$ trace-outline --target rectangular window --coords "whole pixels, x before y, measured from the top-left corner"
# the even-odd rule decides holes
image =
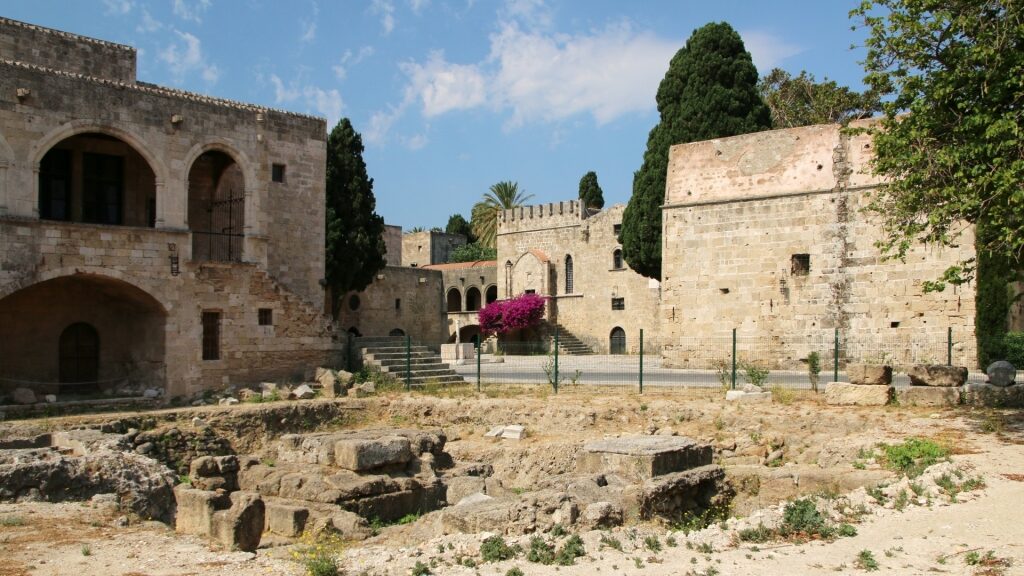
[[[40,164],[40,199],[39,203],[40,217],[44,219],[64,221],[70,220],[70,197],[71,155],[69,150],[55,149],[46,154]]]
[[[611,298],[611,304],[612,310],[624,310],[625,306],[624,305],[624,298]]]
[[[204,311],[201,318],[202,328],[202,360],[218,360],[220,357],[219,342],[220,332],[220,312],[208,311]]]
[[[524,293],[529,294],[534,294],[537,292],[533,289],[528,289],[524,291],[526,292]]]
[[[272,164],[272,182],[283,183],[285,180],[285,172],[286,166],[283,164]]]
[[[791,274],[795,276],[802,275],[808,275],[810,270],[810,254],[793,254],[791,257]]]
[[[616,237],[618,237],[621,235],[621,231],[622,225],[620,224],[614,224],[613,227],[613,232]]]
[[[258,311],[258,324],[261,326],[268,326],[273,325],[273,313],[272,309],[268,308],[260,308]]]
[[[83,157],[83,180],[82,221],[90,223],[122,225],[123,165],[122,157],[103,154],[85,153]]]
[[[395,299],[395,309],[396,311],[400,311],[401,309],[401,299]]]

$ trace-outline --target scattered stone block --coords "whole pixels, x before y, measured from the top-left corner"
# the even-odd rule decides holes
[[[493,427],[484,434],[484,438],[499,438],[504,431],[505,425],[500,425],[502,426],[497,426]]]
[[[230,406],[234,405],[239,404],[239,399],[232,397],[227,397],[219,400],[218,404],[224,406]]]
[[[294,389],[291,394],[296,398],[302,400],[311,399],[316,396],[316,392],[309,386],[305,384],[302,384]]]
[[[988,383],[995,386],[1004,387],[1014,385],[1016,376],[1016,367],[1008,361],[1000,360],[989,365],[986,371],[988,378]]]
[[[162,391],[154,388],[150,388],[143,391],[143,397],[149,399],[155,399],[161,397]]]
[[[1024,408],[1024,385],[1016,384],[1009,386],[998,386],[986,383],[975,383],[971,382],[961,388],[965,405],[1006,408]]]
[[[47,394],[44,398],[47,403],[56,403],[57,401],[57,396],[53,394]]]
[[[956,388],[921,386],[912,386],[894,389],[896,399],[901,406],[936,407],[946,407],[955,406],[960,403],[960,390]]]
[[[584,527],[589,529],[608,528],[621,525],[623,520],[623,512],[621,507],[616,504],[604,501],[591,503],[585,507],[582,517],[582,523]]]
[[[355,385],[348,390],[348,396],[359,398],[374,395],[376,392],[376,388],[374,382],[363,382],[363,383]]]
[[[678,436],[635,436],[591,442],[585,445],[577,458],[576,469],[578,473],[589,474],[605,473],[617,475],[624,479],[642,482],[657,476],[711,464],[713,455],[712,446],[705,444],[699,444],[691,439]]]
[[[342,391],[346,390],[351,387],[354,382],[355,376],[353,373],[348,372],[344,370],[338,370],[335,372],[337,384]]]
[[[277,503],[270,503],[266,507],[267,530],[274,533],[293,538],[301,535],[305,529],[306,524],[309,517],[309,511],[307,508]]]
[[[464,476],[445,479],[444,483],[446,487],[446,500],[450,505],[459,502],[466,497],[472,494],[485,492],[485,481],[484,477]]]
[[[494,500],[495,499],[481,492],[475,492],[462,498],[457,501],[456,506],[469,506],[480,503]]]
[[[232,492],[230,496],[231,505],[229,509],[214,512],[211,524],[211,535],[224,549],[252,552],[258,548],[265,524],[265,506],[259,494],[251,492],[240,492]]]
[[[238,398],[243,402],[252,402],[256,397],[262,397],[262,394],[249,389],[242,389],[238,391]]]
[[[922,386],[955,387],[961,386],[967,381],[968,371],[966,367],[961,367],[941,365],[915,365],[909,370],[908,375],[913,386]]]
[[[758,391],[760,392],[748,392],[741,390],[730,390],[726,392],[725,400],[743,403],[770,403],[772,400],[772,394],[769,392]]]
[[[521,425],[510,425],[505,427],[501,435],[502,439],[520,440],[526,437],[525,427]]]
[[[390,436],[371,440],[355,439],[337,441],[334,446],[335,463],[338,467],[354,471],[365,471],[387,465],[407,463],[412,457],[409,439],[401,436]]]
[[[36,394],[33,390],[21,387],[14,390],[11,394],[12,401],[16,404],[33,404],[37,402]]]
[[[851,384],[862,385],[889,385],[892,381],[892,366],[861,363],[852,363],[847,366],[846,372]]]
[[[881,406],[888,403],[890,396],[890,387],[886,385],[861,385],[837,382],[831,382],[826,385],[824,396],[827,404],[834,405]]]
[[[207,537],[211,536],[212,521],[214,512],[229,508],[231,504],[230,498],[224,493],[196,489],[186,484],[179,484],[174,489],[174,494],[177,505],[177,510],[175,516],[175,529],[178,533],[195,535]]]
[[[207,422],[201,418],[195,416],[191,421],[191,423],[193,428],[199,428],[207,426]]]
[[[268,382],[264,382],[260,384],[260,392],[264,398],[268,398],[272,396],[276,396],[281,397],[279,389],[276,383]]]

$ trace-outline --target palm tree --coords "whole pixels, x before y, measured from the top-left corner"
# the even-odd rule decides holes
[[[471,226],[479,244],[492,248],[496,248],[496,239],[497,219],[501,211],[522,206],[534,195],[525,195],[523,191],[520,191],[516,182],[502,181],[491,186],[488,193],[484,194],[483,199],[473,206],[471,214]]]

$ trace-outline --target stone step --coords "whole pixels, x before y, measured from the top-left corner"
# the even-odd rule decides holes
[[[408,350],[404,347],[380,347],[364,348],[360,350],[361,353],[366,354],[405,354],[406,352],[415,353],[436,354],[438,353],[424,346],[412,346]]]
[[[426,369],[418,368],[414,368],[409,372],[414,376],[446,375],[457,374],[457,373],[446,365],[442,364],[435,368]],[[395,366],[393,367],[382,367],[381,371],[385,373],[394,375],[403,378],[406,372],[405,367],[399,366]]]
[[[436,353],[422,352],[410,352],[408,355],[404,352],[367,353],[363,354],[363,358],[371,361],[400,360],[404,362],[407,356],[411,359],[423,359],[440,358]]]
[[[437,365],[446,365],[435,356],[423,357],[416,357],[410,358],[408,362],[414,369],[431,367]],[[407,363],[405,358],[395,359],[374,359],[375,363],[383,367],[402,366],[404,367]]]

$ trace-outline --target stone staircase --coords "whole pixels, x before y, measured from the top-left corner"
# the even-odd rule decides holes
[[[382,372],[393,376],[404,385],[406,376],[406,342],[404,337],[360,337],[355,339],[355,346],[362,358],[364,364],[376,367]],[[461,384],[467,382],[447,364],[442,361],[440,355],[425,346],[413,344],[409,351],[409,361],[411,368],[410,384],[415,386],[435,382],[439,384]]]
[[[553,340],[555,331],[557,327],[559,340],[559,354],[574,355],[593,355],[594,351],[588,346],[578,339],[575,335],[560,324],[550,325],[549,323],[548,328],[549,337]]]

